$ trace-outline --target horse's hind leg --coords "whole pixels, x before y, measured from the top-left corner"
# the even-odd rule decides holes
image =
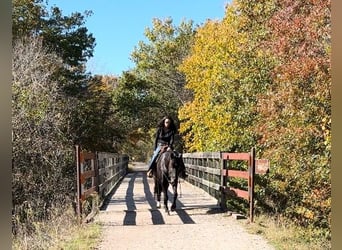
[[[177,184],[172,186],[173,188],[173,195],[174,193],[173,198],[173,202],[171,207],[171,211],[174,211],[176,208],[176,201],[178,196],[177,189]]]
[[[161,192],[158,192],[157,195],[157,203],[156,204],[157,208],[160,208],[161,206],[160,202],[161,198]]]
[[[160,201],[160,195],[157,201],[156,206],[158,208],[162,207],[161,206]]]
[[[154,190],[154,194],[156,201],[157,199],[156,206],[158,208],[162,207],[161,206],[160,204],[161,196],[161,190],[160,186],[156,183]]]

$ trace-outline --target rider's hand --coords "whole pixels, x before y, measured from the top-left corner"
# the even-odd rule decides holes
[[[169,147],[168,146],[167,151],[171,151],[171,148]]]

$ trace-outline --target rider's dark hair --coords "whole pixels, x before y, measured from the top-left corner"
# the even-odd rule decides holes
[[[177,128],[174,121],[171,116],[167,115],[168,116],[165,116],[159,121],[158,126],[159,128],[163,128],[164,126],[164,122],[166,119],[170,120],[171,124],[170,125],[170,129],[175,131],[176,133],[177,129]]]

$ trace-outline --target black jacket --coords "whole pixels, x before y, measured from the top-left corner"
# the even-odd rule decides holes
[[[174,130],[170,130],[166,132],[164,132],[163,128],[158,128],[156,135],[154,147],[154,151],[157,147],[157,146],[159,143],[168,145],[171,149],[173,148],[174,138],[174,134],[175,134]]]

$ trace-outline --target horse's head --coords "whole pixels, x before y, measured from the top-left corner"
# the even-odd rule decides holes
[[[177,175],[177,171],[176,167],[175,160],[174,156],[172,152],[167,151],[166,154],[168,159],[167,170],[167,178],[169,183],[173,185],[177,180],[176,179]]]
[[[185,168],[182,157],[182,154],[179,153],[175,151],[167,151],[162,154],[160,159],[158,163],[157,164],[157,169],[159,169],[160,173],[161,174],[159,178],[162,178],[162,176],[166,177],[166,178],[171,185],[176,184],[178,180],[179,170]]]
[[[182,154],[176,151],[175,150],[172,154],[173,166],[175,170],[175,174],[177,178],[179,174],[181,169],[185,169],[185,166],[183,161]]]

